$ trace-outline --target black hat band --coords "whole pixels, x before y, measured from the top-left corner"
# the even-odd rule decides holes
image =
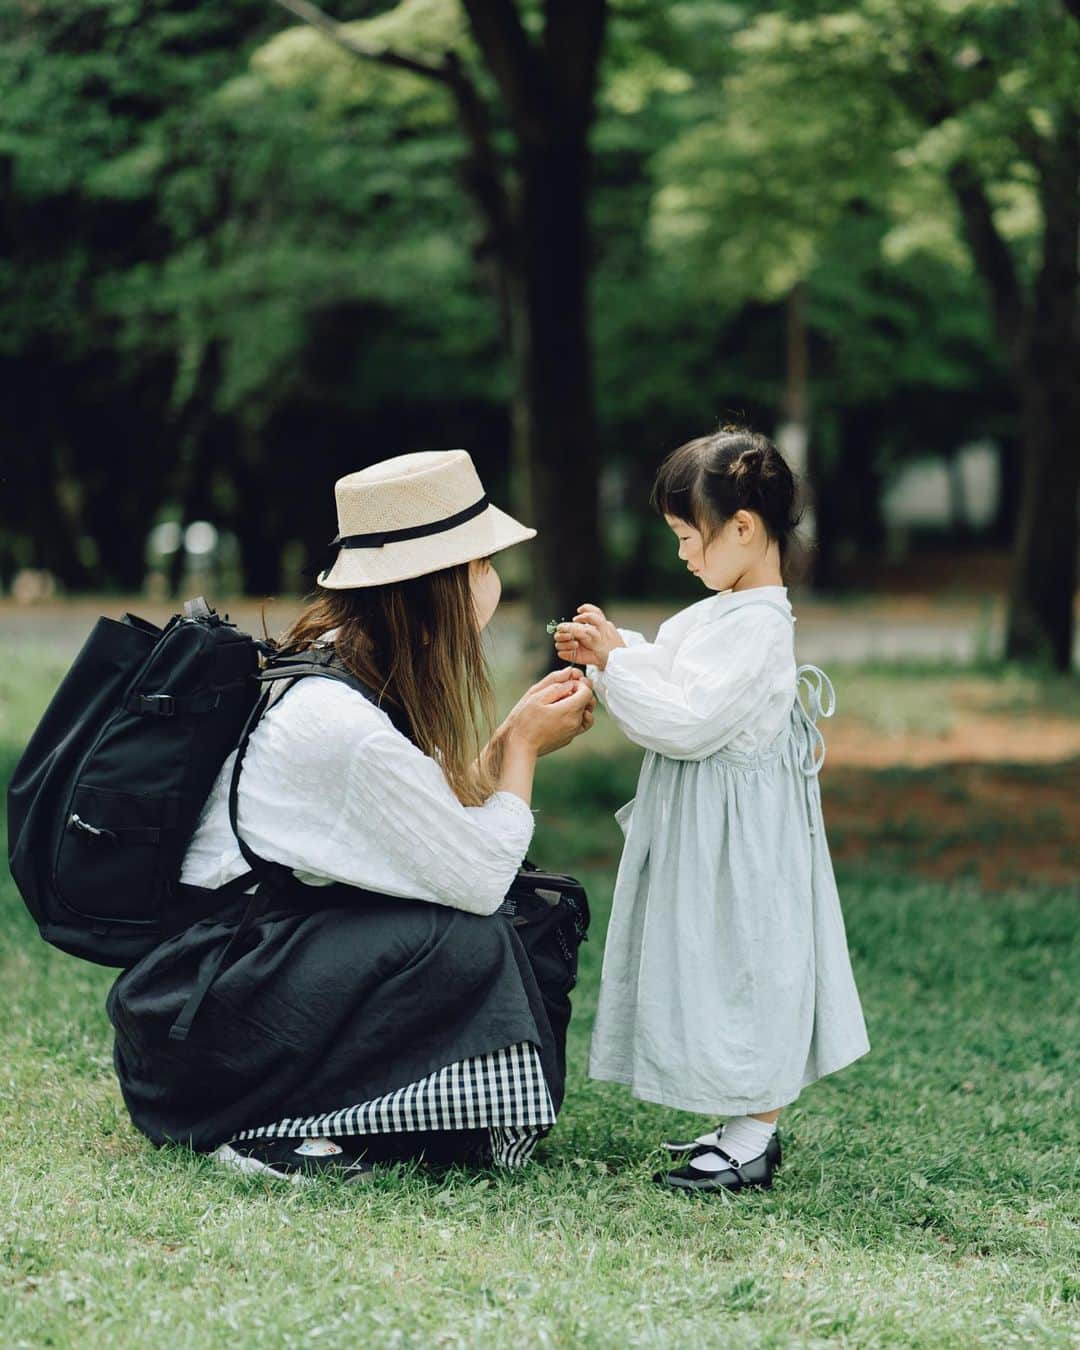
[[[336,537],[330,544],[345,549],[380,548],[387,544],[427,537],[451,530],[482,514],[491,505],[486,493],[478,502],[448,517],[421,525],[380,532]]]

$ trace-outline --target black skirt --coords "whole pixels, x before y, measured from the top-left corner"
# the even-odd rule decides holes
[[[234,935],[243,913],[243,901],[161,944],[116,980],[106,1003],[116,1033],[115,1063],[125,1101],[135,1125],[156,1143],[177,1142],[205,1151],[267,1121],[334,1110],[383,1095],[455,1062],[524,1041],[536,1046],[556,1111],[564,1093],[564,1041],[569,989],[540,988],[533,966],[511,922],[500,914],[483,917],[425,902],[378,896],[342,885],[314,888],[295,882],[229,951],[185,1041],[170,1040],[168,1033],[203,971]]]

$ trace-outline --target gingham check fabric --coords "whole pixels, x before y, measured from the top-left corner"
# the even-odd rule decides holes
[[[525,1164],[539,1138],[555,1123],[556,1116],[536,1048],[526,1041],[445,1066],[434,1073],[380,1097],[331,1112],[305,1117],[292,1117],[242,1132],[236,1139],[291,1137],[336,1137],[376,1133],[443,1131],[489,1128],[494,1163],[513,1168]]]

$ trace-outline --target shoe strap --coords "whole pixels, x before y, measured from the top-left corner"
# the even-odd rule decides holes
[[[725,1151],[718,1146],[708,1148],[710,1152],[714,1152],[728,1164],[728,1169],[732,1171],[744,1185],[750,1184],[743,1173],[741,1165]],[[694,1168],[694,1163],[690,1162],[690,1168],[697,1171],[703,1175],[716,1175],[716,1173],[709,1173],[702,1169]]]

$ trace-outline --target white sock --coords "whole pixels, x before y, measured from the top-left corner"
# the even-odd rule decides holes
[[[718,1147],[740,1166],[762,1155],[776,1131],[776,1122],[767,1123],[748,1116],[739,1116],[729,1119],[724,1125],[719,1136]],[[693,1159],[693,1167],[698,1170],[710,1172],[723,1170],[730,1166],[719,1153],[708,1153]]]

